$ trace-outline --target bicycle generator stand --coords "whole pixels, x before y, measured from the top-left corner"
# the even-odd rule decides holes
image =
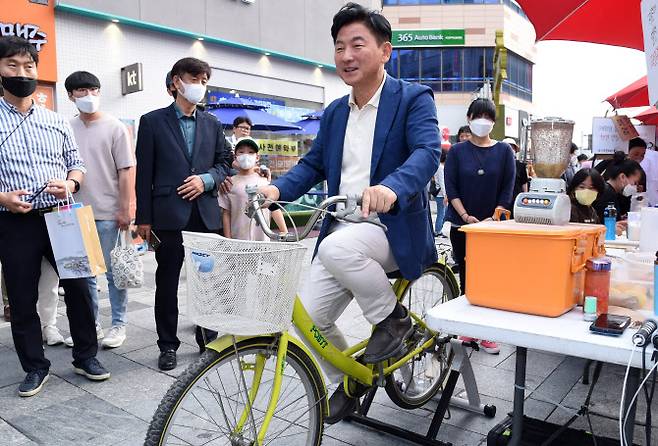
[[[367,416],[376,393],[379,387],[375,387],[366,394],[358,406],[358,410],[344,419],[381,431],[412,443],[424,446],[452,446],[451,442],[445,442],[435,439],[445,417],[449,405],[470,411],[491,418],[495,417],[496,409],[495,405],[482,405],[479,392],[468,353],[467,348],[477,348],[477,344],[465,342],[451,337],[450,342],[454,355],[449,376],[440,397],[437,408],[430,424],[427,434],[423,435]],[[461,373],[465,386],[466,398],[454,397],[454,389]]]

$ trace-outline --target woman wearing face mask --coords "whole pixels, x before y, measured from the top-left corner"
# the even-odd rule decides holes
[[[613,204],[617,211],[617,221],[625,220],[628,207],[624,205],[624,201],[628,201],[628,197],[630,197],[637,192],[637,184],[642,176],[643,171],[641,167],[637,162],[630,159],[622,152],[616,152],[613,158],[608,164],[605,170],[604,177],[606,181],[604,191],[592,205],[596,211],[600,222],[603,222],[605,209],[609,204]]]
[[[493,128],[496,117],[496,108],[491,100],[480,98],[471,103],[467,112],[467,116],[472,135],[471,139],[453,145],[447,156],[444,174],[445,187],[449,204],[445,219],[451,223],[450,237],[453,249],[453,256],[460,268],[460,282],[462,293],[465,292],[466,275],[465,248],[466,237],[464,232],[458,231],[461,226],[474,223],[492,218],[497,208],[511,209],[515,177],[515,161],[513,151],[509,144],[492,140],[489,136]],[[481,345],[484,351],[494,354],[500,352],[497,343],[482,340]]]
[[[571,216],[570,221],[574,223],[597,224],[601,223],[595,209],[591,206],[598,196],[603,194],[605,190],[605,184],[603,179],[599,172],[593,169],[586,168],[578,171],[567,188],[567,194],[571,200]]]

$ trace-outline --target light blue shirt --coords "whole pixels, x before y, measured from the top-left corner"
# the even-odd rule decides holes
[[[4,99],[0,97],[0,193],[23,189],[33,192],[39,189],[43,184],[52,179],[65,180],[69,171],[78,170],[85,173],[86,171],[69,123],[64,117],[44,107],[33,105],[25,116]],[[35,209],[46,208],[56,205],[59,200],[52,195],[44,192],[39,195],[33,203]],[[0,211],[7,211],[5,207],[0,206]]]
[[[187,116],[180,110],[178,106],[174,103],[175,110],[182,133],[183,138],[186,144],[188,154],[192,159],[196,133],[196,108],[191,116]],[[214,179],[209,173],[199,175],[204,184],[204,190],[207,191],[214,189],[215,185]]]

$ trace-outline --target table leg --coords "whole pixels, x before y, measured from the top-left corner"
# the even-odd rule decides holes
[[[637,398],[632,407],[629,407],[630,401],[637,390],[639,386],[640,368],[632,368],[629,373],[624,404],[625,413],[628,413],[628,421],[624,427],[623,434],[626,440],[626,444],[631,445],[633,444],[635,421],[637,402]]]
[[[523,347],[516,347],[515,383],[513,407],[512,434],[509,446],[520,446],[522,437],[523,429],[524,401],[525,391],[524,392],[526,372],[527,348]]]

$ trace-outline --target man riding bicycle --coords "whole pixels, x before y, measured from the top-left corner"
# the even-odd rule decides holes
[[[334,58],[339,77],[353,89],[350,94],[331,103],[324,112],[317,137],[309,153],[285,175],[259,190],[270,200],[291,201],[301,196],[320,181],[327,180],[329,195],[362,195],[362,216],[380,220],[389,229],[385,232],[380,226],[369,224],[350,224],[327,218],[323,222],[310,272],[300,297],[310,316],[326,338],[338,348],[344,351],[348,346],[335,322],[354,297],[368,322],[376,326],[362,358],[364,363],[375,364],[400,354],[405,341],[413,332],[408,310],[398,303],[386,273],[398,271],[409,280],[419,277],[424,269],[436,261],[437,256],[427,211],[428,201],[426,187],[439,164],[439,131],[433,94],[431,88],[398,80],[387,76],[384,67],[392,53],[390,24],[381,14],[354,3],[347,3],[334,17],[331,32],[335,48]],[[352,411],[363,389],[345,389],[341,383],[329,400],[329,416],[324,420],[331,424],[339,421]],[[342,372],[324,363],[330,381],[339,382],[342,378]]]

